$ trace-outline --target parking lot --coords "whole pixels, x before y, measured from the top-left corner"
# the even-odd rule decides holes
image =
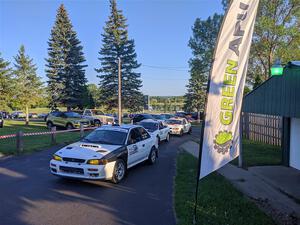
[[[2,188],[0,195],[1,201],[0,210],[1,224],[35,224],[39,225],[56,224],[103,224],[107,225],[120,224],[175,224],[175,218],[173,208],[173,181],[175,173],[175,165],[178,148],[182,143],[199,135],[200,128],[193,128],[193,134],[180,137],[172,136],[169,143],[161,143],[158,163],[153,166],[144,163],[130,169],[127,177],[119,184],[115,185],[110,182],[100,181],[87,181],[65,180],[50,174],[48,165],[51,155],[60,147],[56,147],[29,155],[8,158],[0,160],[0,184]]]

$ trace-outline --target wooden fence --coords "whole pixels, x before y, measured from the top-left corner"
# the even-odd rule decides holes
[[[282,126],[282,117],[278,116],[264,115],[260,114],[248,113],[243,113],[242,115],[242,119],[243,137],[247,139],[260,142],[277,146],[281,146]]]

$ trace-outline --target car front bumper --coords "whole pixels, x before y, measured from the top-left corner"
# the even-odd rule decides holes
[[[170,134],[177,135],[179,135],[181,131],[181,129],[176,130],[178,129],[174,130],[176,129],[170,129]]]
[[[57,161],[52,159],[50,162],[50,172],[54,175],[70,178],[95,180],[111,179],[112,178],[115,162],[111,162],[105,165],[91,165],[83,163],[75,163],[71,162]]]

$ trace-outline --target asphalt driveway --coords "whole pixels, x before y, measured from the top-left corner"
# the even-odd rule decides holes
[[[175,224],[175,219],[173,207],[173,181],[175,173],[175,165],[178,146],[192,137],[189,134],[182,137],[172,137],[170,143],[162,143],[160,147],[160,155],[157,164],[151,166],[145,163],[137,166],[129,170],[128,176],[120,184],[116,185],[109,182],[97,181],[77,181],[65,180],[54,176],[49,173],[48,164],[52,154],[57,150],[57,147],[30,155],[0,160],[0,225],[7,225],[29,224],[44,225],[75,225],[79,224],[100,225],[130,224],[139,225],[171,225]]]

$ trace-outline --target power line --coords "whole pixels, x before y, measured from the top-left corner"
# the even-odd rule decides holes
[[[176,71],[189,72],[189,68],[185,67],[179,67],[163,66],[149,65],[143,64],[140,66],[145,67],[146,67],[154,69],[158,69],[167,70]]]
[[[156,78],[144,76],[142,74],[141,78],[144,79],[145,79],[149,80],[147,79],[152,80],[163,80],[174,81],[172,80],[177,81],[175,80],[181,81],[179,80],[183,81],[187,81],[190,79],[188,78]]]

